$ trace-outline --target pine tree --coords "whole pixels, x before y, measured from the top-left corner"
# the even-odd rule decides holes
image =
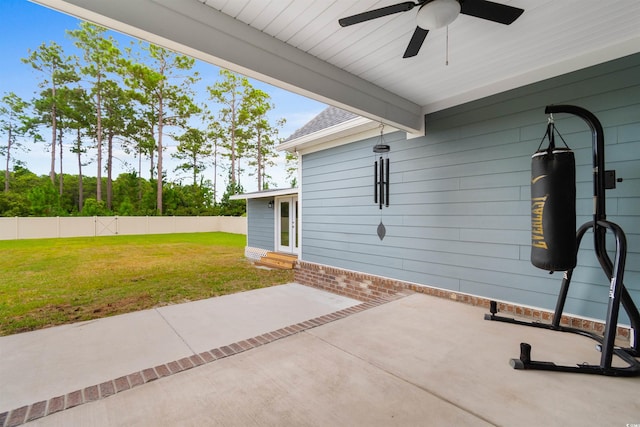
[[[16,149],[27,150],[22,143],[20,138],[30,136],[36,140],[41,137],[36,133],[36,123],[28,114],[29,103],[23,100],[11,91],[0,100],[0,132],[6,136],[5,145],[0,147],[0,155],[5,156],[5,169],[4,192],[8,192],[10,188],[10,167],[12,164],[12,154]]]
[[[96,117],[95,135],[97,147],[97,177],[96,200],[102,202],[102,187],[103,147],[104,130],[103,126],[104,102],[105,92],[109,84],[109,79],[117,70],[122,55],[113,37],[104,37],[107,29],[87,22],[81,22],[79,30],[68,31],[69,35],[75,40],[75,45],[83,51],[84,65],[81,69],[83,76],[91,84],[91,94],[94,101]]]
[[[28,58],[22,58],[22,62],[29,64],[36,70],[40,72],[42,76],[39,86],[43,89],[40,98],[34,101],[34,105],[40,112],[43,123],[51,126],[51,164],[49,176],[52,183],[55,183],[56,171],[55,173],[56,155],[56,140],[58,136],[57,122],[58,118],[58,89],[69,83],[76,82],[79,78],[76,73],[74,63],[76,58],[64,56],[61,46],[52,41],[48,46],[45,42],[35,51],[30,50]]]
[[[242,118],[248,116],[242,111],[244,99],[252,89],[251,85],[246,77],[242,77],[228,70],[221,69],[219,73],[223,80],[217,82],[213,85],[207,87],[210,94],[210,98],[223,106],[220,110],[220,123],[224,131],[221,142],[226,151],[225,155],[229,158],[230,164],[230,172],[229,176],[231,188],[235,188],[239,180],[239,163],[242,153]]]
[[[177,147],[177,152],[171,156],[183,162],[175,168],[179,170],[191,172],[193,180],[193,186],[197,186],[198,176],[206,167],[205,159],[209,158],[213,152],[213,148],[207,137],[206,132],[196,128],[188,128],[183,134],[175,137],[179,143]]]
[[[200,111],[192,99],[192,85],[199,79],[196,72],[181,76],[182,72],[191,71],[195,63],[194,59],[178,54],[158,46],[150,44],[145,47],[149,55],[149,65],[130,61],[127,66],[127,84],[137,92],[136,98],[153,113],[149,115],[151,127],[155,132],[155,148],[157,155],[157,176],[156,195],[157,211],[161,216],[163,208],[163,152],[164,148],[163,139],[166,126],[182,126],[190,116]]]
[[[253,88],[248,93],[243,101],[242,112],[243,116],[241,121],[243,125],[242,133],[244,137],[246,154],[248,158],[248,164],[255,169],[255,174],[257,178],[258,191],[268,189],[269,184],[268,180],[270,177],[267,173],[267,168],[275,165],[274,159],[278,156],[275,150],[278,133],[278,129],[284,125],[286,119],[281,119],[276,121],[275,125],[270,122],[268,113],[276,107],[270,101],[270,96],[265,92],[261,90]]]

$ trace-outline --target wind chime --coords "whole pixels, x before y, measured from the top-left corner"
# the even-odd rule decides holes
[[[378,206],[381,211],[384,206],[389,208],[389,161],[388,154],[390,150],[390,146],[384,143],[383,134],[384,125],[381,124],[380,129],[380,140],[373,148],[375,161],[374,162],[374,201]],[[377,234],[381,241],[383,240],[386,233],[386,229],[382,221],[382,211],[381,216],[380,223],[377,228]]]

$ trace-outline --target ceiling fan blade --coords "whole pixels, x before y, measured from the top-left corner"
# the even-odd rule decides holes
[[[461,9],[460,13],[491,21],[508,25],[515,21],[525,10],[518,8],[506,5],[485,0],[464,0],[459,3],[461,3]]]
[[[428,30],[422,28],[417,26],[402,58],[407,58],[412,57],[417,55],[428,33]]]
[[[344,27],[359,23],[378,18],[397,13],[409,11],[420,3],[408,2],[404,2],[393,5],[373,10],[367,11],[362,13],[339,19],[339,24]]]

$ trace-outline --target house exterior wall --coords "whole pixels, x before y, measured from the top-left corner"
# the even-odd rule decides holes
[[[530,163],[545,131],[547,119],[543,109],[550,104],[570,104],[580,106],[594,113],[603,124],[605,135],[606,169],[615,169],[624,182],[607,192],[607,217],[625,230],[628,244],[625,283],[635,301],[640,303],[640,78],[640,54],[627,57],[426,116],[426,136],[408,140],[400,132],[384,136],[385,143],[390,144],[390,206],[380,210],[373,202],[373,147],[380,139],[374,138],[304,155],[302,159],[302,263],[314,263],[524,306],[553,310],[561,282],[561,273],[551,275],[530,265]],[[564,313],[595,319],[605,319],[609,285],[596,260],[591,239],[593,233],[588,233],[583,240]],[[555,117],[556,127],[576,154],[577,224],[581,225],[592,218],[592,135],[585,121],[575,116],[560,114]],[[376,229],[381,220],[387,229],[384,241],[377,238]],[[608,246],[613,252],[613,242],[609,235]],[[629,321],[622,315],[621,322]]]
[[[274,202],[274,197],[269,198],[247,199],[247,246],[250,248],[255,248],[267,251],[274,251],[274,228],[275,224],[274,215],[275,209],[268,207],[269,202]]]

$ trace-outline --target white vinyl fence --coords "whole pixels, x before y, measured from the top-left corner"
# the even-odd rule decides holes
[[[95,216],[93,217],[18,217],[0,218],[0,240],[76,237],[125,235],[182,233],[201,232],[224,232],[247,235],[247,217],[239,217],[209,216],[197,217],[178,216],[172,217],[163,217],[147,216],[143,217],[125,216]]]

